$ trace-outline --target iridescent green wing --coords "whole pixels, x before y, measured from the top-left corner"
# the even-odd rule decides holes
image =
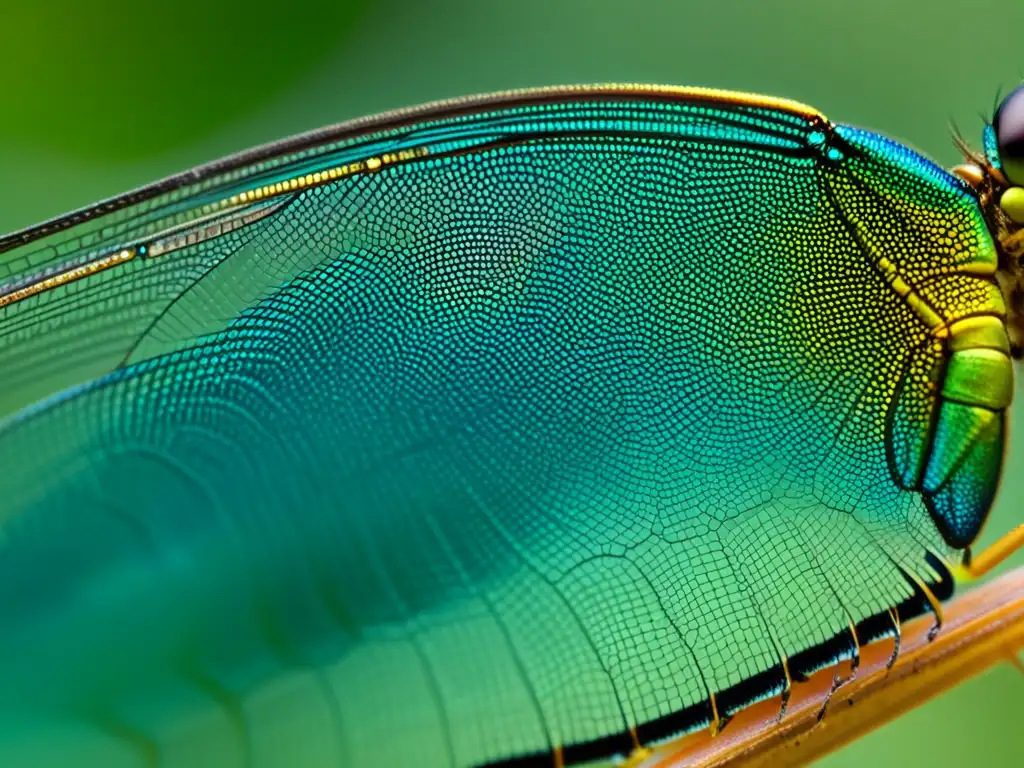
[[[782,688],[784,658],[798,672],[850,651],[850,626],[872,635],[889,606],[921,607],[914,584],[943,581],[942,559],[975,537],[998,479],[1010,374],[993,248],[970,190],[924,159],[875,135],[831,124],[812,110],[786,102],[711,91],[608,87],[506,95],[360,122],[216,165],[7,239],[0,296],[0,370],[4,371],[0,456],[5,535],[0,556],[0,758],[52,765],[180,765],[467,765],[512,758],[581,761],[690,728]]]

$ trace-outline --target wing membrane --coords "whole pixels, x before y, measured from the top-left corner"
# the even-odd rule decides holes
[[[7,240],[7,280],[28,284],[42,271],[134,248],[134,258],[0,308],[0,365],[5,372],[0,460],[7,537],[0,567],[3,618],[0,729],[24,729],[26,717],[57,748],[94,738],[131,759],[154,747],[174,756],[184,724],[197,723],[209,746],[286,763],[289,749],[256,743],[272,721],[291,734],[316,731],[315,764],[467,765],[565,748],[574,759],[619,750],[630,727],[654,736],[707,722],[710,696],[721,693],[728,709],[782,688],[781,664],[914,596],[905,571],[931,582],[944,575],[925,556],[948,551],[917,490],[893,476],[890,420],[904,374],[933,332],[866,243],[895,205],[861,178],[903,180],[892,187],[914,214],[968,233],[950,265],[930,270],[932,280],[979,260],[986,235],[961,187],[921,158],[888,158],[859,134],[841,135],[811,109],[726,94],[608,89],[546,92],[366,123],[135,196]],[[942,226],[887,232],[894,269],[912,276],[912,260],[949,236]],[[932,300],[943,318],[994,310],[987,293],[966,302]],[[28,600],[18,592],[36,563],[49,563]]]

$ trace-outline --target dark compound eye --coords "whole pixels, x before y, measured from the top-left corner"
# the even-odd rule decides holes
[[[1004,172],[1013,185],[1024,186],[1024,85],[1019,86],[1004,99],[996,111],[993,122],[1000,159]]]

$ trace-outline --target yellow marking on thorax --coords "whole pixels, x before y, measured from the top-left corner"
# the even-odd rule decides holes
[[[899,273],[897,266],[885,257],[880,257],[876,263],[878,268],[896,293],[903,298],[914,313],[930,330],[933,336],[937,338],[944,338],[948,336],[948,330],[942,317],[919,295],[906,282]]]
[[[982,315],[964,318],[949,325],[950,340],[949,349],[954,352],[962,350],[975,349],[991,349],[998,350],[1008,356],[1010,355],[1010,346],[1004,323],[997,317],[993,315]]]
[[[82,264],[7,293],[0,296],[0,308],[4,307],[30,297],[87,277],[132,260],[136,254],[136,248],[126,248],[93,261]]]
[[[953,322],[949,327],[950,338],[949,347],[951,354],[948,361],[943,386],[943,396],[958,402],[991,410],[998,411],[1008,407],[1013,398],[1014,380],[1009,341],[1003,321],[994,315],[980,315]]]

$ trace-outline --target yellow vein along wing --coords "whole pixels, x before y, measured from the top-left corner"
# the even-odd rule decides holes
[[[5,238],[0,245],[0,506],[0,763],[47,766],[220,765],[457,765],[578,762],[671,736],[782,690],[784,669],[806,672],[852,651],[851,625],[863,639],[887,632],[887,609],[924,610],[918,582],[948,593],[947,559],[977,535],[998,481],[1012,376],[993,246],[972,190],[925,159],[875,134],[831,123],[812,109],[781,100],[697,89],[600,87],[505,94],[359,121],[231,158]]]

